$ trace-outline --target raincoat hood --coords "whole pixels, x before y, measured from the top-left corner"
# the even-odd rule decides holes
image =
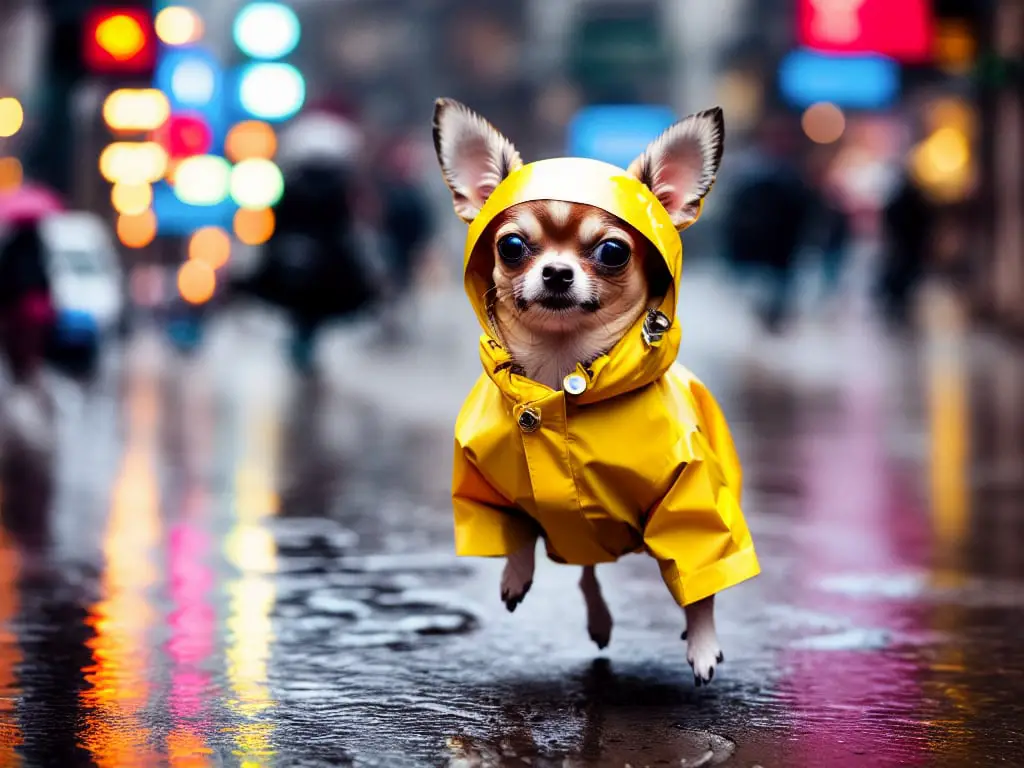
[[[484,332],[481,342],[481,356],[485,371],[507,396],[519,402],[533,398],[539,390],[550,391],[548,387],[512,374],[508,366],[511,357],[499,342],[490,320],[486,298],[492,285],[493,256],[490,244],[480,238],[497,215],[513,206],[529,201],[550,200],[589,205],[606,211],[631,225],[649,241],[671,275],[671,285],[659,309],[660,319],[649,313],[638,321],[609,353],[599,358],[585,371],[581,365],[578,374],[588,376],[589,385],[580,402],[591,402],[621,394],[654,381],[666,372],[677,357],[682,332],[676,320],[676,307],[682,268],[682,242],[668,212],[648,187],[617,166],[590,159],[556,158],[527,164],[499,184],[469,227],[464,254],[464,287]]]
[[[740,505],[742,472],[726,420],[714,397],[694,375],[676,362],[681,335],[675,312],[682,265],[681,241],[667,211],[646,186],[619,168],[590,159],[553,159],[524,166],[499,184],[470,226],[465,247],[465,288],[484,332],[479,343],[484,371],[465,401],[456,424],[452,491],[457,555],[504,558],[543,539],[549,556],[557,562],[584,566],[613,561],[625,554],[644,551],[656,558],[669,591],[680,606],[696,602],[758,574],[759,565]],[[493,256],[482,236],[497,214],[513,205],[538,199],[593,205],[627,222],[649,240],[673,279],[660,308],[644,315],[607,354],[567,375],[559,391],[517,374],[491,325],[486,299],[492,284]]]

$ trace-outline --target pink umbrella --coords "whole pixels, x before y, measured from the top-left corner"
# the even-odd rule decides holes
[[[56,193],[41,186],[30,184],[26,184],[8,193],[0,193],[0,223],[13,224],[32,222],[36,221],[45,216],[65,210],[63,203]]]

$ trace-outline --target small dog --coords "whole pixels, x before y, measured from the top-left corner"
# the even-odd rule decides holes
[[[647,318],[655,317],[667,301],[674,315],[674,279],[670,265],[648,237],[623,218],[597,206],[552,198],[527,200],[498,211],[486,223],[467,258],[467,289],[472,300],[478,298],[470,272],[479,258],[479,284],[486,286],[486,346],[503,349],[508,358],[485,370],[493,381],[503,366],[508,369],[508,386],[518,392],[526,380],[541,385],[534,400],[544,400],[547,390],[560,393],[577,371],[576,385],[585,386],[595,367]],[[457,426],[456,517],[466,520],[484,510],[515,509],[502,519],[501,545],[481,547],[459,545],[460,554],[505,554],[507,561],[501,581],[501,597],[511,612],[532,586],[537,537],[547,540],[552,558],[584,565],[580,585],[586,604],[589,635],[601,649],[610,642],[612,618],[597,581],[595,565],[629,551],[656,546],[643,540],[647,512],[636,513],[637,523],[609,535],[622,541],[595,553],[567,557],[559,553],[566,545],[554,543],[535,498],[520,502],[522,494],[487,476],[484,439],[475,449],[459,448],[462,428]],[[722,155],[724,127],[720,108],[695,114],[669,128],[621,174],[643,185],[651,206],[662,204],[674,233],[695,221],[716,176]],[[472,226],[499,185],[525,167],[512,143],[475,112],[454,100],[440,99],[435,104],[434,139],[440,167],[453,196],[455,213]],[[686,604],[688,656],[697,684],[709,683],[722,656],[714,627],[713,594]],[[659,369],[641,384],[655,388],[659,379],[677,375]],[[511,396],[487,401],[513,414],[525,405],[507,406]],[[527,477],[536,485],[537,462],[527,457]],[[577,487],[585,484],[572,464],[562,471],[571,476]],[[533,522],[511,522],[524,510]],[[696,391],[699,384],[690,374],[684,385]],[[571,413],[597,412],[600,402]],[[475,490],[466,493],[467,477],[474,478]],[[665,370],[674,363],[674,354],[662,365]],[[567,497],[568,515],[577,503]],[[648,460],[660,467],[658,453]],[[584,416],[566,415],[582,424]],[[694,417],[698,433],[703,418]],[[468,401],[459,423],[470,409]]]

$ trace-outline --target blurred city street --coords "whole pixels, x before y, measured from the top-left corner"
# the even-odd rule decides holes
[[[330,768],[699,768],[1024,767],[1024,214],[1024,1],[1001,0],[0,0],[0,768]],[[538,535],[549,549],[530,580],[528,542]],[[742,468],[742,513],[736,464],[716,404],[729,425]],[[604,628],[603,593],[614,621],[610,645],[598,651]],[[669,368],[677,356],[714,394]]]
[[[298,379],[284,365],[278,321],[248,308],[223,315],[195,358],[180,358],[152,333],[140,332],[79,397],[64,396],[55,500],[48,506],[29,466],[5,476],[1,656],[3,765],[337,766],[1010,765],[1024,760],[1020,727],[1024,658],[1018,642],[1024,572],[1018,555],[1021,428],[1017,401],[1023,362],[991,339],[971,338],[969,359],[954,320],[916,352],[880,336],[857,318],[811,327],[785,340],[766,341],[716,275],[695,268],[682,297],[686,360],[714,389],[733,425],[747,475],[745,506],[761,555],[764,575],[720,598],[719,629],[727,659],[711,687],[695,689],[679,637],[683,621],[649,559],[636,557],[599,569],[616,623],[609,651],[598,654],[586,636],[577,569],[542,563],[528,600],[511,616],[498,599],[499,564],[452,557],[449,488],[451,426],[461,395],[478,372],[471,320],[441,309],[455,294],[420,302],[421,357],[379,347],[365,328],[334,332],[326,340],[322,375]],[[971,466],[987,468],[989,477],[971,492]]]

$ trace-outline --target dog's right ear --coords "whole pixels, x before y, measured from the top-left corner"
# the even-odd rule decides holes
[[[436,153],[446,182],[452,193],[455,213],[468,224],[478,215],[485,202],[502,180],[523,165],[520,155],[510,141],[482,117],[461,103],[451,99],[438,99],[435,103],[433,122],[433,136]]]

